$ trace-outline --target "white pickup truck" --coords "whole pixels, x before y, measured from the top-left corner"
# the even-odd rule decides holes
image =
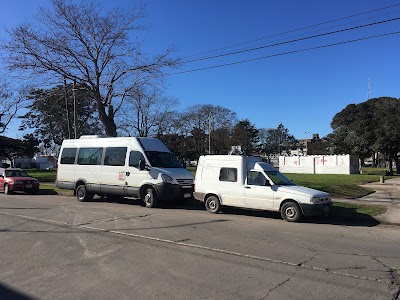
[[[290,222],[298,222],[303,216],[328,214],[332,204],[330,195],[324,192],[296,185],[290,180],[272,166],[262,161],[258,157],[246,156],[224,155],[207,155],[199,158],[195,179],[195,191],[193,195],[196,200],[203,201],[207,210],[212,213],[218,213],[222,206],[228,206],[264,210],[279,211],[283,219]]]

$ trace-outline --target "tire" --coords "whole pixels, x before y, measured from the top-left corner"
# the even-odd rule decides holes
[[[281,210],[281,215],[283,219],[289,222],[299,222],[301,219],[303,215],[301,210],[297,203],[290,201],[292,202],[287,202],[282,205]]]
[[[79,185],[76,189],[76,196],[78,201],[83,202],[90,200],[93,197],[90,192],[88,192],[85,185]]]
[[[143,199],[144,206],[148,208],[153,208],[157,206],[158,204],[158,199],[156,193],[152,188],[148,188],[146,191],[146,192]]]
[[[11,194],[11,190],[10,192],[8,184],[5,184],[4,187],[4,194],[7,195],[7,194]]]
[[[218,213],[221,209],[221,204],[219,198],[215,196],[210,196],[206,199],[205,204],[206,210],[211,213]]]

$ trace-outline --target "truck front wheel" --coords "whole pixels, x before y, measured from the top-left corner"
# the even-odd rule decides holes
[[[289,222],[298,222],[301,220],[302,216],[302,212],[300,208],[297,203],[293,202],[287,202],[283,204],[281,208],[281,215],[283,219]]]
[[[205,204],[206,210],[211,213],[218,213],[221,209],[221,204],[218,198],[217,197],[212,195],[213,196],[210,196],[206,199]]]

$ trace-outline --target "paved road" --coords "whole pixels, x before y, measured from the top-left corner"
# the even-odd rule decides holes
[[[81,204],[71,197],[52,195],[0,195],[0,295],[7,298],[32,299],[213,299],[399,299],[400,227],[379,225],[371,220],[353,222],[330,219],[308,220],[300,224],[286,223],[275,213],[246,211],[229,209],[218,215],[209,214],[200,206],[171,206],[155,209],[147,209],[140,206],[139,202],[100,200]]]

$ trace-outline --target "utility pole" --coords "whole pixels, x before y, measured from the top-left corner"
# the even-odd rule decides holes
[[[368,78],[368,100],[370,100],[370,78]]]
[[[68,139],[71,139],[70,120],[69,115],[69,111],[67,95],[66,84],[66,78],[64,77],[63,76],[64,90],[65,105],[66,111],[67,126],[68,130]]]
[[[210,111],[209,116],[209,121],[208,119],[209,123],[208,121],[209,125],[208,123],[209,127],[208,125],[209,129],[208,127],[209,131],[209,149],[208,154],[211,154],[211,117],[212,113]]]
[[[74,79],[73,83],[73,87],[72,89],[73,93],[74,109],[74,138],[77,139],[78,137],[78,119],[77,110],[76,93],[76,87],[75,89],[76,84],[76,80]]]

